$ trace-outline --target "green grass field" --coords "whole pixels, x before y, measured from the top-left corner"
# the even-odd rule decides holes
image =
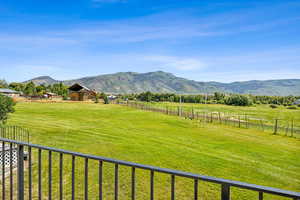
[[[191,172],[206,175],[235,180],[300,192],[300,139],[273,135],[260,131],[248,129],[241,129],[222,125],[210,124],[199,125],[195,121],[187,120],[174,116],[169,116],[159,113],[143,111],[118,105],[67,103],[17,103],[16,112],[10,116],[9,124],[18,125],[29,129],[31,133],[31,142],[54,147],[145,164]],[[157,175],[155,188],[156,194],[155,199],[165,200],[169,198],[169,178],[164,175]],[[193,182],[179,179],[176,186],[178,200],[192,199],[193,191]],[[199,187],[201,199],[219,199],[219,185],[201,182]],[[130,168],[121,168],[120,199],[129,199],[130,191]],[[141,172],[137,178],[139,192],[137,193],[138,199],[148,199],[149,174]],[[105,174],[105,199],[112,199],[113,185],[112,166],[107,164]],[[233,199],[257,199],[257,193],[244,191],[233,189]],[[94,187],[90,188],[91,197],[95,194],[97,185],[93,182],[97,173],[96,163],[90,163],[90,175],[91,183]],[[82,169],[77,171],[78,187],[83,189]],[[70,175],[65,174],[66,194],[70,189]],[[252,112],[257,113],[258,107],[243,108],[240,112]],[[205,109],[226,109],[218,105],[203,107]],[[263,110],[268,108],[260,107],[265,116],[272,116],[273,109],[267,113]],[[45,176],[44,185],[47,186],[47,170],[42,171]],[[267,195],[265,199],[286,199]],[[237,111],[237,107],[225,107],[230,111]],[[277,113],[288,117],[292,111],[288,110],[285,114]],[[79,196],[83,194],[83,190],[76,190]],[[57,175],[57,169],[55,164],[53,173]],[[69,171],[71,166],[67,165],[64,170]],[[57,191],[57,186],[54,182],[55,191]],[[36,161],[33,168],[36,169]]]

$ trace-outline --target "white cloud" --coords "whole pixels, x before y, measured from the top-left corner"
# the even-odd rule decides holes
[[[169,41],[174,41],[178,42],[196,38],[218,37],[228,35],[241,34],[247,32],[252,32],[264,30],[288,23],[295,23],[300,17],[293,17],[286,19],[267,19],[260,23],[261,12],[257,17],[257,11],[249,11],[245,13],[241,12],[232,12],[201,17],[194,16],[192,12],[190,13],[177,11],[155,14],[137,18],[122,20],[117,20],[101,21],[74,25],[73,28],[58,29],[53,29],[45,31],[41,30],[37,33],[23,32],[20,34],[3,35],[4,30],[0,30],[0,46],[9,45],[10,42],[22,45],[23,43],[43,46],[43,44],[52,46],[65,44],[72,45],[95,43],[101,44],[122,43],[133,43],[158,40]],[[92,0],[95,4],[108,3],[124,3],[128,0]]]

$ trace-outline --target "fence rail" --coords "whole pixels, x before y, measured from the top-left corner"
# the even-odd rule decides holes
[[[207,112],[199,111],[196,109],[192,108],[189,110],[185,110],[179,106],[176,107],[172,106],[167,106],[159,107],[155,106],[142,102],[133,102],[127,101],[129,102],[119,102],[119,104],[127,105],[127,106],[139,109],[146,110],[163,113],[169,115],[178,116],[193,120],[200,120],[206,123],[218,123],[222,124],[229,125],[241,128],[253,128],[265,131],[273,132],[271,133],[276,134],[280,134],[293,137],[300,137],[300,127],[295,126],[293,120],[289,123],[279,119],[274,119],[272,124],[267,124],[264,120],[260,119],[253,119],[248,115],[240,116],[242,115],[224,113],[218,112]]]
[[[30,138],[30,134],[28,130],[22,127],[17,126],[13,126],[3,125],[4,126],[0,126],[0,137],[3,138],[19,141],[21,141],[29,143]]]
[[[156,184],[154,177],[160,174],[165,174],[171,177],[170,188],[170,199],[175,200],[177,194],[175,185],[178,177],[193,180],[194,184],[193,190],[193,199],[198,200],[200,193],[198,187],[199,181],[210,182],[221,186],[220,193],[221,200],[230,200],[231,193],[231,188],[240,188],[257,192],[257,199],[264,200],[264,194],[270,194],[289,198],[296,200],[300,200],[300,193],[246,183],[207,176],[151,166],[107,158],[99,156],[85,154],[48,147],[1,138],[0,139],[4,147],[7,143],[11,147],[16,146],[18,150],[17,153],[18,157],[17,170],[17,184],[12,183],[15,175],[10,167],[9,180],[2,178],[2,199],[13,199],[16,194],[18,200],[24,200],[26,196],[30,200],[34,197],[38,199],[45,199],[43,190],[47,191],[47,199],[51,200],[54,196],[53,183],[54,179],[58,177],[58,199],[63,200],[68,194],[72,200],[79,199],[75,194],[76,184],[75,171],[79,165],[77,166],[75,161],[79,158],[83,159],[84,163],[82,171],[84,176],[83,199],[88,200],[90,196],[89,171],[89,164],[92,160],[98,162],[98,176],[92,178],[96,178],[98,183],[98,189],[97,193],[93,193],[93,199],[98,199],[103,200],[103,183],[104,177],[103,175],[104,163],[109,163],[114,165],[113,173],[114,185],[109,192],[113,194],[115,200],[119,199],[120,180],[119,171],[119,166],[124,166],[131,173],[130,194],[130,199],[135,200],[137,191],[136,182],[138,181],[136,175],[136,169],[142,170],[149,173],[149,197],[146,199],[154,200],[156,194],[154,185]],[[69,194],[63,193],[65,185],[63,178],[65,173],[63,165],[70,164],[63,161],[66,156],[71,157],[71,170],[69,175],[72,179],[70,187]],[[33,181],[33,176],[34,172],[32,166],[33,162],[37,162],[37,182]],[[47,156],[47,167],[43,169],[42,160],[42,153]],[[53,171],[54,159],[59,163],[58,167],[59,169],[57,174]],[[28,161],[26,167],[24,163],[25,151],[28,150]],[[46,190],[43,186],[43,178],[46,178],[48,183]],[[34,161],[33,151],[38,152],[38,157]],[[6,190],[6,181],[9,181],[9,191]],[[3,164],[1,173],[5,173],[5,168]],[[25,178],[25,169],[27,166],[27,173]],[[17,190],[17,194],[13,193]]]

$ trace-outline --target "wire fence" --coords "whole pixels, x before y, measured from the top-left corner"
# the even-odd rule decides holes
[[[270,132],[274,134],[278,134],[298,138],[300,138],[300,127],[296,127],[294,120],[289,121],[281,119],[274,119],[270,121],[264,119],[260,119],[247,114],[243,115],[236,114],[232,113],[218,112],[209,112],[193,108],[193,107],[189,108],[178,106],[159,106],[143,102],[131,101],[125,102],[119,102],[119,104],[127,105],[127,106],[139,109],[144,110],[163,113],[168,115],[177,116],[192,120],[196,120],[200,123],[216,123],[221,124],[228,125],[240,128],[251,128],[263,131]]]

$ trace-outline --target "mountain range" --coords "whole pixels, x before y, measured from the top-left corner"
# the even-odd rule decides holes
[[[173,93],[190,94],[211,93],[215,92],[236,93],[243,94],[266,95],[286,96],[287,95],[300,95],[300,79],[291,79],[269,80],[261,81],[257,80],[237,82],[228,83],[212,82],[200,82],[178,77],[170,73],[159,71],[154,72],[143,73],[127,72],[122,72],[111,74],[87,77],[71,80],[64,80],[62,81],[56,80],[48,76],[42,76],[26,81],[27,82],[31,81],[38,85],[42,84],[47,85],[62,82],[67,85],[71,85],[75,83],[79,83],[97,91],[101,92],[117,94],[120,93],[138,93],[148,91],[159,93]]]

